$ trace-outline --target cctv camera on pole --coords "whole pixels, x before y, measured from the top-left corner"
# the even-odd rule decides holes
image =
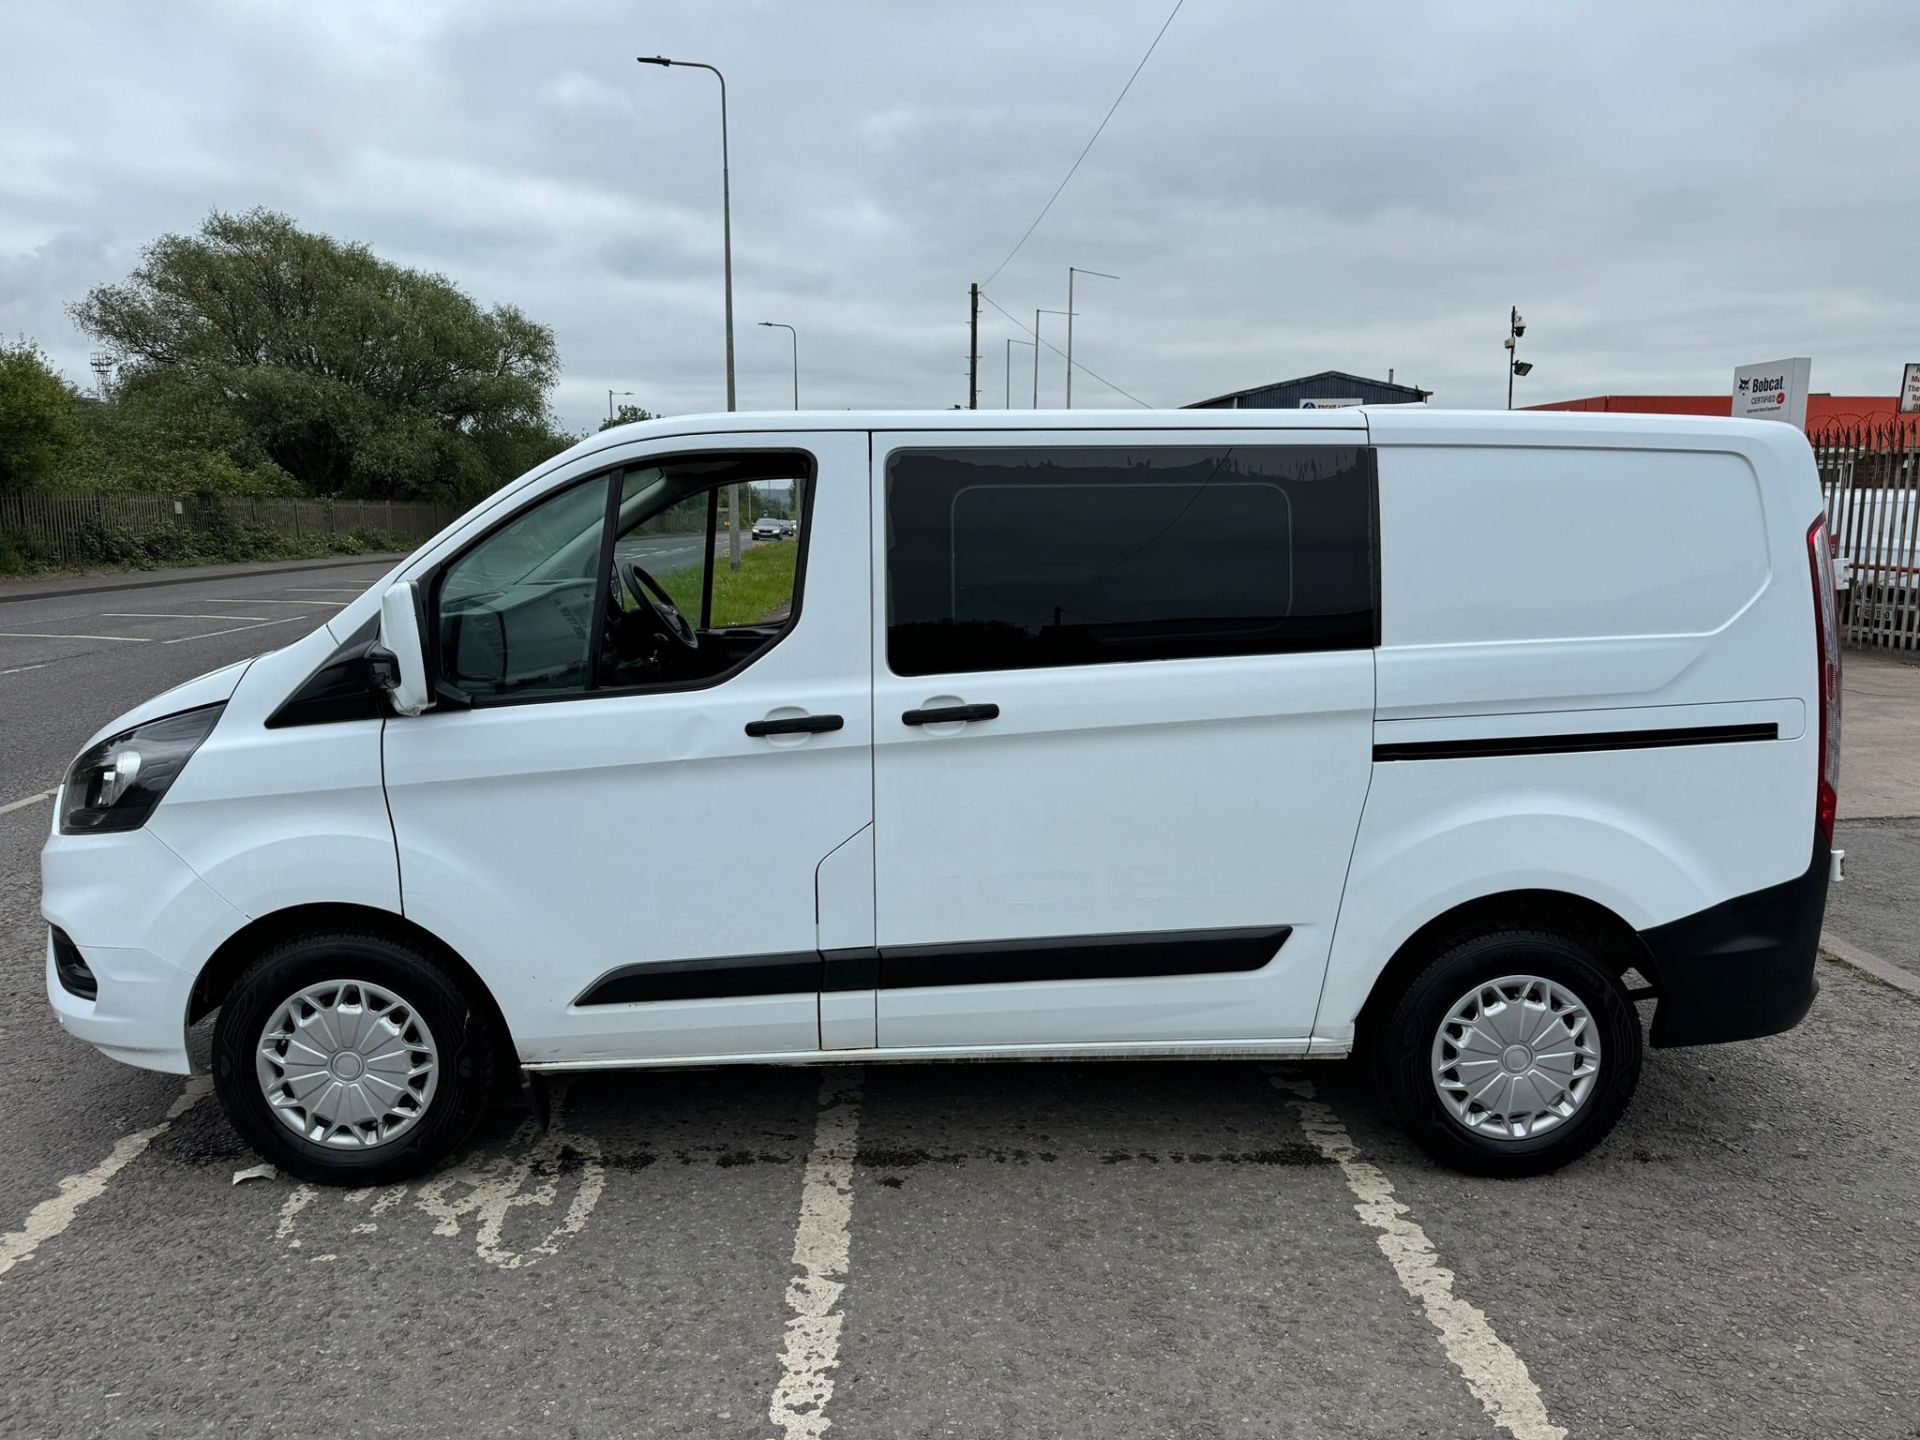
[[[1510,320],[1509,333],[1502,343],[1509,356],[1507,382],[1507,409],[1512,410],[1513,382],[1515,376],[1523,377],[1531,372],[1531,363],[1518,360],[1515,353],[1517,340],[1525,333],[1525,322],[1516,307],[1510,307]]]

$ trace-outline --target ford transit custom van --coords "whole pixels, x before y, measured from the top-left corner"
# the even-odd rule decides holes
[[[600,432],[485,500],[310,636],[147,701],[89,739],[65,779],[42,864],[49,997],[65,1028],[119,1061],[184,1074],[196,1065],[188,1033],[210,1015],[213,1082],[236,1128],[285,1172],[355,1186],[417,1174],[460,1146],[495,1087],[517,1070],[1002,1058],[1360,1057],[1396,1119],[1441,1162],[1495,1176],[1546,1171],[1593,1147],[1620,1117],[1651,1047],[1748,1040],[1795,1026],[1815,999],[1817,942],[1830,874],[1841,718],[1832,565],[1810,448],[1791,426],[1682,417],[1453,413],[1410,407],[1297,412],[735,415],[655,420]],[[731,564],[720,509],[728,489],[753,487],[798,521],[795,544],[752,546]]]

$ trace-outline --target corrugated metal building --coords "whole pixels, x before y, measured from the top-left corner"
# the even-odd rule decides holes
[[[1433,392],[1415,387],[1331,370],[1243,390],[1192,403],[1185,408],[1260,409],[1316,408],[1344,403],[1399,404],[1424,402]]]

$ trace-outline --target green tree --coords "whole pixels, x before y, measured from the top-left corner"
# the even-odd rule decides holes
[[[652,413],[642,407],[628,404],[621,404],[617,409],[614,418],[602,422],[598,427],[599,431],[604,431],[619,425],[641,422],[655,418]]]
[[[78,412],[81,401],[70,385],[51,366],[35,344],[23,338],[13,343],[0,338],[0,490],[39,487],[49,484],[82,438]]]
[[[121,367],[115,404],[180,441],[174,453],[213,455],[220,475],[288,476],[292,489],[314,495],[472,501],[571,441],[552,422],[546,398],[559,370],[552,332],[509,305],[483,309],[444,277],[381,261],[366,247],[302,230],[285,215],[258,209],[239,214],[213,213],[195,235],[167,235],[152,244],[127,282],[97,288],[71,310],[77,324],[108,347]]]

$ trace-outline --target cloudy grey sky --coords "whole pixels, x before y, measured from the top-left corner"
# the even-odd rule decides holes
[[[1172,0],[773,0],[324,3],[8,3],[0,17],[0,333],[31,335],[78,381],[90,347],[64,313],[91,285],[123,277],[155,234],[192,228],[211,209],[267,205],[403,263],[441,271],[483,302],[514,302],[556,330],[565,369],[554,403],[565,424],[587,428],[617,388],[662,413],[722,408],[717,89],[706,73],[636,67],[633,55],[660,52],[719,64],[730,82],[740,406],[788,404],[787,338],[755,320],[798,326],[804,404],[939,408],[965,399],[966,285],[999,265],[1072,161],[1165,17]],[[1329,367],[1413,381],[1453,406],[1504,403],[1501,339],[1510,302],[1528,317],[1526,401],[1608,392],[1724,392],[1736,362],[1810,353],[1816,391],[1888,394],[1920,348],[1920,151],[1910,132],[1920,81],[1920,4],[1703,3],[1188,0],[1088,161],[990,293],[1016,315],[1064,305],[1068,264],[1119,273],[1081,287],[1076,358],[1159,406]],[[1001,403],[1008,322],[984,309],[982,403]],[[1041,403],[1061,403],[1063,362],[1043,356]],[[1082,375],[1075,404],[1130,403]],[[1016,404],[1031,374],[1016,348]]]

